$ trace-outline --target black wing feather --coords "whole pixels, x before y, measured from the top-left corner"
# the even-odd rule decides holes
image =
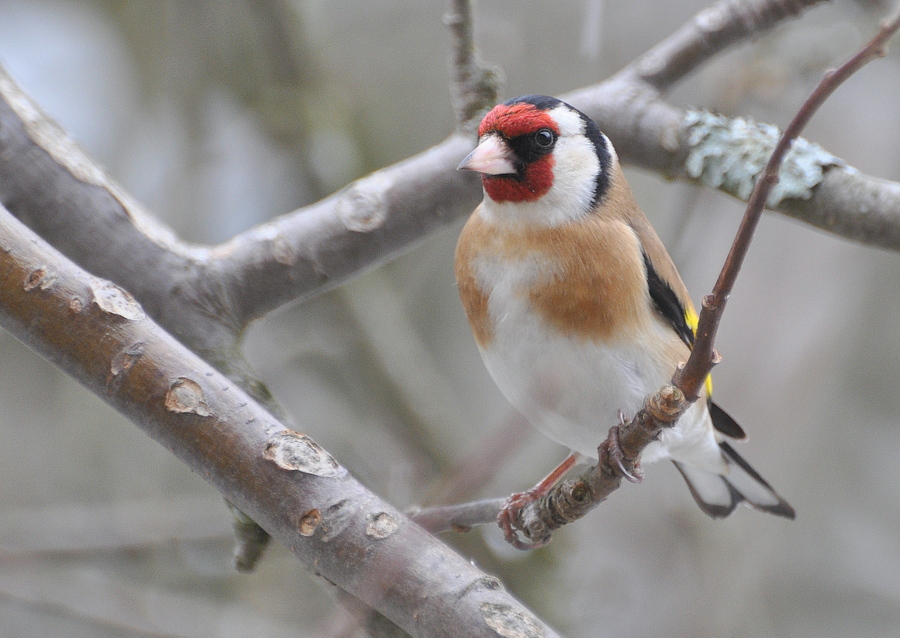
[[[725,435],[734,439],[741,440],[746,439],[747,435],[740,425],[726,412],[714,402],[709,401],[708,406],[714,428]]]
[[[687,322],[684,307],[669,284],[660,277],[653,267],[648,255],[642,251],[645,265],[650,296],[656,310],[671,326],[687,346],[691,349],[694,339],[694,334]]]

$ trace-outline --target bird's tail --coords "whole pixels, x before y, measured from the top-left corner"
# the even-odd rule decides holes
[[[699,469],[683,463],[673,462],[684,478],[695,500],[704,512],[714,518],[727,517],[743,501],[756,508],[780,516],[791,519],[795,519],[795,510],[726,442],[720,442],[720,447],[728,469],[727,474],[723,475]]]

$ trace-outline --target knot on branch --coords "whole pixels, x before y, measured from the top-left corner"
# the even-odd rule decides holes
[[[619,429],[617,442],[625,459],[636,459],[646,446],[657,438],[661,429],[673,426],[683,413],[687,410],[691,403],[681,389],[672,384],[668,384],[655,393],[646,398],[642,407],[630,422],[624,423]],[[601,447],[610,442],[609,438]]]
[[[642,411],[646,411],[649,417],[661,424],[671,426],[679,418],[686,408],[685,403],[685,395],[680,389],[672,385],[666,385],[657,392],[646,399]]]

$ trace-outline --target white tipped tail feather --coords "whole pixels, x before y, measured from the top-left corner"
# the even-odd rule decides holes
[[[724,475],[704,471],[683,463],[673,462],[687,483],[695,500],[704,512],[714,518],[727,517],[740,503],[744,502],[753,507],[780,516],[791,519],[795,518],[795,510],[726,442],[720,442],[720,447],[728,467],[728,472]]]

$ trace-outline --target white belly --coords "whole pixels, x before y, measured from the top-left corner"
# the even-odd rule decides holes
[[[670,381],[677,362],[661,361],[649,356],[648,352],[666,352],[664,347],[654,347],[653,340],[665,341],[673,339],[672,330],[660,322],[655,322],[640,343],[624,341],[612,344],[599,343],[584,339],[563,337],[545,325],[529,307],[529,300],[513,293],[517,282],[495,281],[489,305],[494,327],[492,340],[482,354],[486,367],[505,396],[531,423],[549,437],[588,458],[598,458],[597,447],[607,436],[609,428],[617,423],[619,409],[629,418],[640,409],[646,396]],[[721,471],[724,466],[705,403],[699,401],[679,421],[674,428],[664,431],[659,440],[646,448],[641,458],[644,463],[669,458],[711,471]]]

